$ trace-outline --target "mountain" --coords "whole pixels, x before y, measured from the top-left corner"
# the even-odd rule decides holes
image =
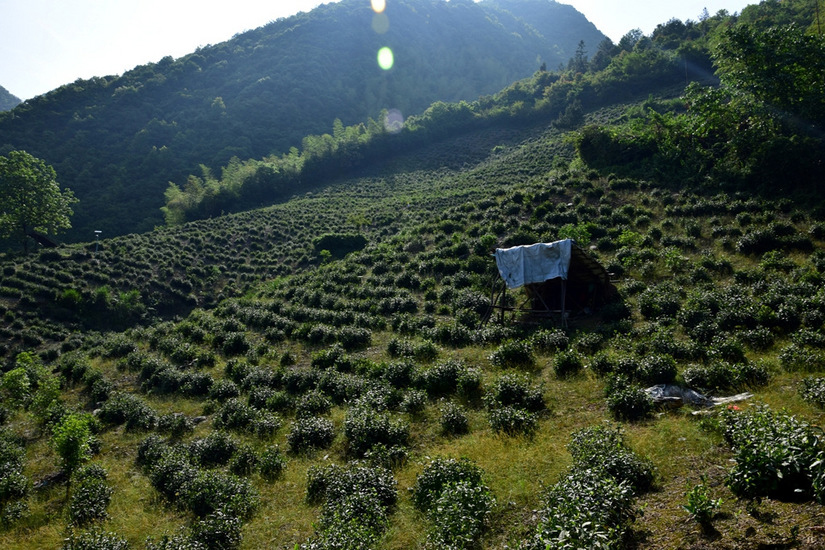
[[[547,0],[473,2],[469,0],[403,0],[390,3],[383,16],[376,15],[365,1],[344,0],[245,32],[224,43],[208,46],[176,60],[169,57],[119,75],[80,80],[28,101],[11,112],[0,115],[0,155],[12,149],[24,149],[55,167],[61,184],[72,189],[80,200],[67,240],[87,239],[94,229],[112,235],[150,229],[163,221],[159,210],[168,181],[182,182],[202,164],[216,171],[233,157],[254,158],[300,146],[303,136],[330,131],[336,118],[349,125],[379,117],[382,110],[398,109],[404,116],[420,112],[436,100],[457,101],[495,92],[514,80],[532,74],[543,63],[554,68],[572,56],[581,40],[594,48],[606,37],[571,7]],[[391,47],[396,60],[393,69],[385,71],[375,61],[381,47]]]
[[[12,109],[16,106],[21,103],[21,100],[6,90],[4,87],[0,86],[0,112],[4,111],[8,111]]]

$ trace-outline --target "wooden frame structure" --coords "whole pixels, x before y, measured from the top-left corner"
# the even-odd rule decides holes
[[[531,247],[563,244],[569,247],[569,263],[563,265],[559,275],[540,281],[526,281],[518,286],[508,285],[508,274],[505,267],[499,261],[499,256],[495,254],[501,277],[494,280],[491,289],[491,309],[484,322],[488,321],[497,314],[503,324],[506,311],[520,313],[528,317],[557,319],[559,326],[566,327],[570,313],[595,311],[614,297],[616,291],[605,268],[571,239],[548,244],[528,245]],[[508,305],[508,288],[515,289],[524,286],[526,296],[520,304]],[[497,249],[497,254],[503,250]],[[564,262],[564,257],[558,261]]]

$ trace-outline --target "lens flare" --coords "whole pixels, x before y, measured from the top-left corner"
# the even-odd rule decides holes
[[[385,129],[390,133],[395,134],[400,132],[404,126],[404,117],[400,110],[396,109],[390,109],[386,114],[384,121]]]
[[[386,14],[382,13],[374,14],[372,22],[372,29],[378,34],[385,34],[388,32],[390,23],[389,24],[389,19]]]
[[[393,68],[394,64],[394,55],[392,50],[388,47],[384,47],[379,50],[377,57],[378,64],[382,69],[387,71]]]
[[[377,13],[383,13],[386,8],[386,1],[384,0],[371,0],[371,5],[373,10]]]

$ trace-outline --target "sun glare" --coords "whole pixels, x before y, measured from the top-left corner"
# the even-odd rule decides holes
[[[371,5],[373,10],[377,13],[383,13],[386,8],[386,0],[371,0]]]
[[[378,63],[380,67],[384,70],[389,70],[393,68],[394,62],[394,55],[392,50],[388,47],[384,47],[379,50],[377,58]]]

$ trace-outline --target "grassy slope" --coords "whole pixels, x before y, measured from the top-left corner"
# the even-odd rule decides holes
[[[788,272],[760,269],[760,258],[736,252],[733,228],[746,233],[775,219],[788,223],[802,235],[816,222],[801,209],[792,217],[772,202],[747,202],[753,225],[747,225],[731,211],[679,216],[676,209],[708,199],[653,186],[625,190],[598,175],[553,170],[555,156],[570,157],[555,131],[526,134],[487,133],[436,146],[415,159],[396,159],[353,182],[264,210],[106,242],[107,256],[83,259],[102,271],[123,269],[124,256],[110,253],[119,246],[134,247],[127,256],[147,258],[146,276],[162,276],[164,266],[179,275],[202,263],[226,266],[213,283],[191,291],[195,298],[233,280],[224,295],[246,292],[255,282],[299,270],[307,275],[282,278],[277,285],[264,283],[260,294],[251,291],[242,305],[309,305],[314,288],[340,301],[314,308],[344,311],[362,306],[352,293],[361,288],[386,288],[390,294],[406,295],[393,281],[398,273],[433,280],[435,296],[459,287],[455,277],[432,271],[439,261],[453,262],[481,292],[490,280],[469,270],[471,254],[460,254],[463,242],[472,251],[483,234],[494,233],[500,246],[519,232],[530,232],[541,240],[554,240],[564,224],[594,222],[615,239],[626,229],[648,237],[656,227],[663,235],[638,247],[648,253],[631,263],[619,285],[632,312],[633,330],[628,337],[608,334],[600,347],[612,353],[632,353],[638,343],[650,342],[650,334],[674,326],[673,341],[691,342],[675,320],[647,320],[639,311],[640,290],[673,280],[681,290],[680,301],[700,286],[718,289],[752,285],[738,282],[765,279],[788,281],[811,263],[807,253],[789,252],[793,265]],[[432,456],[467,456],[481,466],[498,503],[483,545],[492,549],[515,544],[529,533],[543,488],[553,484],[571,463],[565,447],[573,431],[611,419],[602,393],[604,382],[588,370],[570,379],[558,379],[553,372],[553,354],[537,354],[535,366],[521,372],[541,386],[549,410],[533,438],[501,436],[491,430],[483,407],[467,401],[470,434],[453,438],[439,434],[439,402],[433,399],[419,416],[393,413],[411,423],[410,459],[394,473],[399,485],[399,503],[380,545],[386,548],[411,548],[422,542],[430,523],[413,509],[407,490]],[[651,459],[657,470],[657,489],[637,500],[646,512],[634,524],[639,548],[750,548],[764,545],[815,547],[823,543],[820,533],[822,507],[809,502],[789,503],[766,499],[755,505],[734,497],[722,482],[732,457],[721,438],[685,409],[660,413],[649,421],[624,425],[630,447]],[[244,527],[242,548],[290,547],[311,537],[319,509],[304,502],[306,470],[310,465],[348,460],[342,426],[347,406],[337,405],[329,415],[339,431],[330,450],[291,458],[283,478],[269,485],[253,474],[252,478],[261,495],[261,509]],[[147,435],[113,427],[102,433],[103,451],[97,459],[107,469],[115,491],[105,528],[127,537],[134,547],[142,547],[144,537],[166,535],[188,524],[189,516],[163,503],[134,462],[137,444]],[[30,517],[0,535],[2,548],[58,547],[67,533],[62,485],[32,493]],[[792,333],[777,333],[774,346],[760,352],[746,347],[748,361],[765,364],[773,376],[752,401],[785,407],[818,426],[824,413],[800,399],[796,386],[803,373],[784,373],[777,358]],[[136,374],[118,368],[116,360],[101,357],[112,336],[88,340],[93,362],[118,389],[135,392],[159,413],[178,411],[194,417],[203,411],[204,400],[141,394]],[[374,223],[361,230],[371,242],[366,251],[319,269],[307,264],[311,238],[331,230],[356,230],[353,214],[361,214]],[[8,425],[27,438],[26,476],[35,481],[56,470],[57,458],[27,413],[17,413]],[[328,347],[294,339],[267,345],[260,330],[247,327],[246,336],[262,353],[249,359],[274,370],[283,351],[292,351],[299,367],[309,367],[313,354]],[[706,475],[714,497],[723,498],[722,513],[705,532],[682,510],[686,490],[700,481]],[[486,388],[504,372],[488,360],[498,342],[454,347],[440,342],[437,362],[453,356],[481,369]],[[391,330],[392,315],[370,314],[391,324],[373,329],[369,348],[352,354],[375,362],[388,361],[387,345],[392,338],[406,338]],[[452,301],[413,291],[422,318],[430,307],[440,325],[455,318]],[[702,260],[728,260],[735,273],[710,273],[710,281],[702,282]],[[571,334],[572,347],[584,350],[586,336],[598,331],[590,319]],[[69,405],[89,407],[82,382],[64,392]],[[9,332],[34,330],[24,309],[10,308],[25,324],[4,320]],[[362,284],[323,287],[338,274],[360,273]],[[149,351],[148,342],[161,326],[130,332],[139,348]],[[272,442],[284,448],[292,417],[289,413]],[[674,247],[687,261],[676,271],[664,260]],[[545,200],[556,206],[556,217],[532,215]],[[215,366],[204,370],[217,379],[223,378],[225,358],[219,355]],[[619,262],[617,250],[594,251],[605,264]],[[71,284],[97,286],[86,269]],[[47,267],[34,261],[16,267],[47,273]],[[282,238],[261,239],[270,227],[282,228]],[[249,435],[234,435],[260,449],[265,443]],[[190,438],[202,436],[214,428],[204,421]],[[125,272],[123,289],[141,277]],[[685,238],[687,227],[698,227],[699,237]],[[208,312],[197,319],[225,320]],[[750,299],[758,301],[762,291],[753,288]],[[680,371],[695,361],[679,359]],[[479,154],[502,142],[489,157]],[[527,339],[534,327],[515,336]],[[594,353],[584,352],[586,365]],[[422,335],[408,337],[421,343]]]

